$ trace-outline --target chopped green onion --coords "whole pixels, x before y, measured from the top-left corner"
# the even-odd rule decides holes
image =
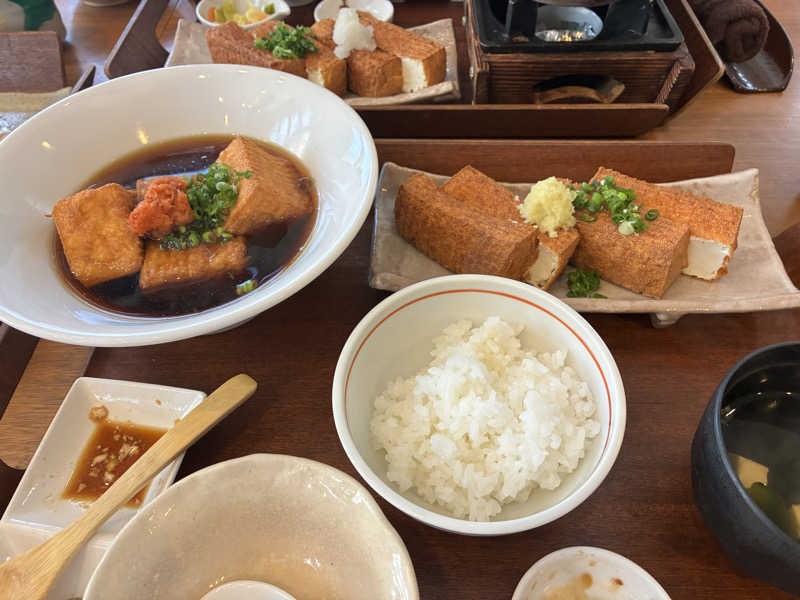
[[[630,221],[623,221],[619,224],[618,229],[619,233],[623,235],[632,235],[635,231],[633,225]]]
[[[578,214],[577,218],[581,221],[589,223],[597,221],[597,216],[595,215],[588,215],[585,213],[582,213]]]
[[[660,212],[656,209],[650,209],[645,213],[645,217],[648,221],[652,221],[658,218]]]
[[[253,278],[246,281],[237,285],[236,286],[236,292],[239,297],[250,292],[254,290],[257,286],[257,282]]]
[[[605,298],[600,294],[596,293],[599,288],[600,282],[599,274],[594,270],[576,269],[567,275],[568,286],[567,297],[578,297]]]

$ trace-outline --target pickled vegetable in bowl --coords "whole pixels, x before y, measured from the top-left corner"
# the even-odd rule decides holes
[[[274,4],[267,4],[262,10],[248,2],[244,13],[238,13],[233,0],[227,0],[219,7],[211,7],[208,12],[208,20],[221,24],[229,21],[233,21],[240,25],[253,24],[264,20],[270,15],[275,14],[275,8]]]

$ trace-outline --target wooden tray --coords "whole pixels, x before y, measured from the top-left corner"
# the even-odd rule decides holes
[[[411,2],[397,5],[394,23],[406,27],[443,18],[452,18],[456,27],[460,84],[463,96],[461,104],[391,106],[362,108],[358,111],[375,137],[465,138],[628,137],[637,136],[658,126],[671,113],[665,98],[655,103],[597,105],[593,104],[555,105],[513,104],[472,104],[473,98],[465,30],[463,20],[465,7],[460,3],[435,0],[429,2]],[[108,58],[105,69],[109,78],[163,66],[168,54],[156,35],[156,25],[169,0],[142,0]],[[695,73],[687,85],[687,94],[673,102],[673,110],[678,110],[692,94],[698,93],[722,75],[724,69],[718,68],[716,53],[704,35],[685,0],[668,0],[667,4],[684,31],[687,45],[696,64]],[[288,22],[296,24],[313,24],[313,6],[294,7]]]
[[[424,600],[482,600],[509,599],[520,577],[532,563],[558,548],[579,545],[601,546],[628,556],[656,577],[674,600],[789,600],[790,596],[745,576],[726,558],[694,507],[689,474],[689,448],[700,415],[722,376],[738,359],[760,346],[785,341],[800,325],[800,309],[742,315],[688,315],[668,330],[651,328],[645,315],[590,314],[585,316],[610,349],[623,377],[627,399],[627,424],[622,450],[607,479],[583,504],[567,515],[533,531],[496,538],[461,537],[424,526],[380,499],[381,508],[408,546]],[[283,453],[319,460],[357,477],[338,440],[330,412],[330,383],[342,345],[361,318],[387,295],[366,286],[373,220],[369,220],[339,259],[299,293],[239,327],[216,335],[136,348],[98,348],[90,358],[86,372],[89,376],[141,381],[211,391],[227,377],[244,370],[260,383],[256,395],[187,451],[179,477],[221,461],[257,452]],[[613,156],[618,166],[658,181],[716,174],[729,170],[733,153],[728,145],[608,142],[449,141],[449,153],[441,153],[442,142],[430,140],[376,140],[380,159],[448,172],[470,161],[496,177],[518,182],[530,177],[531,164],[553,165],[569,156],[570,169],[577,175],[589,172],[597,160]],[[30,429],[5,428],[0,436],[0,457],[8,453],[5,448],[39,444]],[[63,372],[54,361],[71,362],[73,349],[65,346],[49,351],[49,368],[32,359],[30,369],[46,377]],[[64,395],[54,398],[15,398],[7,410],[22,414],[50,400],[56,409]],[[18,477],[0,466],[0,511]],[[798,228],[789,233],[784,260],[800,258]],[[505,145],[524,149],[509,155],[498,150]],[[49,421],[41,412],[29,419]]]

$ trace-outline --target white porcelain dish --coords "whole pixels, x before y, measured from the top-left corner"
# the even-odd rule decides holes
[[[469,535],[503,535],[532,529],[561,517],[584,501],[601,483],[613,465],[621,444],[625,427],[626,407],[623,385],[612,355],[600,337],[580,315],[558,299],[534,287],[504,278],[481,275],[455,275],[432,279],[407,287],[384,300],[365,316],[350,335],[340,355],[335,372],[332,395],[335,424],[340,440],[350,460],[359,473],[374,490],[395,507],[416,519],[437,528]],[[372,447],[369,427],[374,400],[392,378],[412,376],[429,363],[433,339],[447,326],[459,319],[471,319],[476,326],[491,316],[498,316],[509,322],[525,325],[521,338],[524,345],[545,350],[568,349],[568,362],[588,384],[596,403],[601,432],[591,443],[579,466],[553,491],[535,490],[526,502],[507,504],[492,522],[476,522],[454,518],[410,491],[401,494],[386,476],[387,467],[384,455]]]
[[[242,323],[292,295],[319,275],[341,254],[359,230],[372,204],[379,165],[372,137],[357,113],[331,92],[304,79],[273,70],[235,65],[219,64],[156,69],[115,79],[70,96],[37,114],[0,142],[0,179],[6,187],[0,202],[0,231],[6,250],[0,256],[0,321],[35,336],[66,343],[96,346],[134,346],[161,343],[219,331]],[[242,134],[278,144],[298,157],[310,171],[319,193],[318,216],[305,248],[289,266],[260,288],[226,305],[191,315],[165,318],[133,318],[101,310],[72,292],[62,279],[52,259],[53,222],[46,216],[60,198],[70,195],[101,168],[143,146],[194,134]]]
[[[544,600],[553,596],[554,591],[584,578],[585,583],[578,588],[583,590],[583,585],[589,584],[585,591],[588,597],[598,600],[670,600],[669,596],[657,581],[641,567],[623,556],[607,550],[593,547],[568,547],[547,555],[535,563],[523,576],[513,594],[512,600]]]
[[[95,426],[88,418],[91,407],[102,405],[108,409],[110,419],[167,429],[178,419],[184,416],[205,398],[205,393],[193,390],[140,383],[83,377],[76,380],[52,421],[0,521],[0,562],[35,546],[74,521],[85,512],[85,504],[60,497]],[[137,509],[124,507],[109,519],[59,578],[50,596],[55,600],[81,595],[93,570],[117,533],[137,513]],[[183,458],[182,453],[153,479],[144,500],[144,507],[164,491],[174,480]]]
[[[237,13],[243,14],[247,8],[248,3],[263,11],[268,5],[272,5],[274,9],[273,14],[268,14],[266,18],[254,23],[243,25],[244,30],[251,29],[268,21],[273,20],[282,20],[289,16],[291,11],[289,5],[283,0],[233,0]],[[196,6],[196,15],[199,21],[205,25],[212,27],[218,27],[221,23],[210,20],[209,13],[211,8],[218,8],[222,6],[226,0],[201,0]]]
[[[393,3],[388,0],[323,0],[317,4],[314,10],[314,21],[318,22],[327,18],[336,19],[340,8],[345,6],[352,8],[369,12],[376,18],[382,21],[388,22],[392,22],[394,13]]]
[[[186,477],[145,508],[119,534],[90,580],[83,600],[107,600],[111,589],[115,600],[198,598],[223,582],[241,579],[266,582],[297,598],[325,598],[331,600],[372,600],[379,598],[418,600],[416,577],[404,544],[367,490],[353,478],[336,469],[308,459],[260,453],[217,464]]]

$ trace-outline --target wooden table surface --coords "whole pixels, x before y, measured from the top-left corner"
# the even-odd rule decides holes
[[[745,575],[723,555],[693,504],[690,481],[689,444],[702,412],[717,383],[736,360],[758,347],[799,337],[800,310],[765,313],[686,316],[671,328],[653,329],[646,315],[585,315],[613,352],[626,387],[628,418],[623,448],[607,480],[585,503],[561,519],[530,532],[498,538],[469,538],[440,532],[414,521],[380,500],[380,505],[407,545],[416,569],[423,600],[509,598],[519,578],[532,563],[551,551],[571,545],[596,545],[624,554],[655,575],[674,600],[749,599],[779,600],[791,597]],[[355,475],[336,437],[330,406],[330,389],[338,353],[355,324],[387,294],[366,286],[372,227],[369,219],[355,240],[333,266],[300,292],[241,327],[221,334],[156,346],[96,350],[89,361],[86,375],[143,381],[210,391],[235,372],[249,372],[260,384],[255,396],[188,451],[178,477],[217,462],[255,452],[291,453],[318,460]],[[734,93],[722,82],[647,139],[723,141],[737,146],[735,168],[757,167],[762,170],[761,186],[765,217],[773,235],[800,222],[793,159],[800,132],[800,88],[795,80],[784,94],[745,96]],[[70,0],[57,0],[69,32],[66,76],[72,82],[88,64],[97,64],[100,81],[103,61],[135,7],[92,8]],[[4,361],[0,387],[0,411],[33,350],[35,340],[17,332],[0,330],[0,361]],[[397,4],[397,22],[403,24],[459,15],[462,7],[445,3],[433,5]],[[792,0],[770,0],[766,3],[792,34],[800,34],[800,17],[791,11]],[[5,505],[21,473],[0,464],[0,507]],[[800,256],[797,226],[779,239],[783,257]],[[799,259],[786,266],[796,277],[800,271]],[[307,8],[297,10],[295,15],[311,15]],[[169,36],[169,22],[164,23],[163,34]],[[656,154],[641,160],[660,160]]]

